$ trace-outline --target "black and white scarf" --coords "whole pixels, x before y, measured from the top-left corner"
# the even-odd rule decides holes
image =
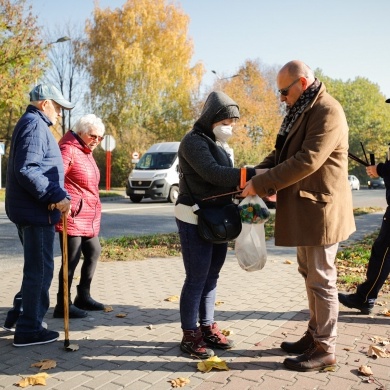
[[[299,117],[312,100],[317,94],[319,90],[321,85],[320,81],[316,78],[314,82],[305,90],[296,102],[292,107],[287,109],[286,115],[284,118],[277,136],[275,148],[280,149],[283,147],[284,143],[289,132]]]

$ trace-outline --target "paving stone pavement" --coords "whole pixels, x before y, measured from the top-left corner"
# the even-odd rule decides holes
[[[364,383],[357,370],[360,365],[370,365],[375,376],[385,389],[390,389],[390,358],[370,359],[366,354],[372,336],[390,337],[390,318],[377,315],[384,307],[376,307],[373,316],[359,315],[354,311],[340,306],[337,353],[338,367],[335,372],[317,373],[299,373],[285,369],[282,363],[287,354],[278,347],[284,339],[294,340],[300,338],[306,330],[308,315],[306,295],[303,280],[297,271],[295,248],[279,248],[268,242],[268,260],[263,270],[250,273],[243,271],[238,265],[233,252],[229,254],[219,280],[216,313],[215,317],[221,328],[231,330],[237,346],[229,351],[216,351],[218,356],[227,362],[230,371],[212,371],[204,374],[196,370],[198,361],[182,354],[179,348],[181,336],[178,302],[165,301],[170,296],[179,295],[184,275],[181,258],[156,258],[138,261],[99,263],[92,285],[92,296],[113,308],[112,312],[91,312],[86,319],[70,319],[70,342],[79,346],[79,351],[69,352],[64,350],[63,320],[52,318],[60,258],[56,258],[55,276],[51,288],[51,306],[45,319],[50,329],[61,331],[59,341],[47,345],[19,348],[12,347],[13,335],[0,329],[0,389],[13,389],[22,376],[28,376],[40,372],[30,364],[46,359],[54,359],[58,365],[50,370],[45,389],[65,390],[72,389],[83,390],[96,389],[167,390],[171,388],[169,380],[181,377],[189,378],[190,382],[184,388],[202,390],[227,389],[237,390],[272,389],[300,390],[351,389],[379,389],[379,384]],[[22,270],[20,266],[2,269],[0,263],[0,324],[3,324],[8,307],[21,282]],[[350,239],[356,239],[379,227],[382,213],[356,218],[358,230]],[[125,314],[122,319],[117,314]],[[74,285],[71,293],[75,295]]]

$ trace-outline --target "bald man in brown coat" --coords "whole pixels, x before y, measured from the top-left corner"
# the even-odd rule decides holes
[[[256,168],[258,174],[249,181],[243,192],[244,196],[257,194],[261,197],[277,194],[277,202],[275,228],[275,244],[279,246],[297,246],[298,271],[304,278],[307,291],[310,313],[310,318],[307,331],[301,339],[296,342],[283,342],[280,347],[287,352],[298,354],[297,358],[285,358],[284,365],[288,368],[299,371],[314,371],[336,366],[335,350],[337,333],[338,301],[336,281],[337,273],[335,262],[339,242],[348,238],[355,230],[351,190],[348,181],[348,127],[344,112],[340,104],[326,92],[325,85],[315,78],[313,71],[302,61],[291,61],[282,67],[277,76],[277,82],[281,101],[287,104],[287,112],[277,138],[275,148]]]

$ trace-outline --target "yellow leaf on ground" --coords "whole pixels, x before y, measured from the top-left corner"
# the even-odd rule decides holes
[[[370,376],[374,374],[373,373],[370,367],[365,365],[363,365],[359,367],[358,371],[362,374],[366,376]]]
[[[124,318],[128,315],[125,313],[119,313],[115,315],[117,316],[116,317],[120,318]]]
[[[219,301],[219,300],[215,302],[215,306],[217,306],[221,305],[225,303],[224,301]]]
[[[50,377],[47,373],[42,372],[31,376],[22,378],[19,382],[15,384],[16,386],[24,388],[30,385],[41,385],[45,386],[46,384],[46,379]]]
[[[171,296],[167,298],[164,299],[164,301],[175,302],[177,302],[179,300],[179,296],[175,295]]]
[[[179,378],[168,381],[170,384],[171,382],[171,387],[174,388],[184,387],[185,385],[190,383],[190,380],[187,378],[179,377]]]
[[[218,356],[214,356],[197,364],[197,367],[199,371],[204,372],[208,372],[212,370],[213,368],[221,370],[229,370],[229,369],[225,361],[221,360]]]
[[[103,311],[107,313],[108,312],[112,312],[113,310],[114,309],[110,306],[105,306]]]
[[[286,259],[284,262],[284,264],[293,264],[293,261]]]
[[[46,370],[57,367],[56,366],[56,361],[49,359],[45,359],[35,363],[31,364],[31,367],[37,367],[41,369],[39,370]]]
[[[223,329],[222,331],[221,329],[221,333],[225,336],[226,336],[226,337],[234,334],[233,331],[227,329]]]

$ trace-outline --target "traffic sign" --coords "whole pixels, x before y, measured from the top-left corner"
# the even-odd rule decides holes
[[[132,158],[135,159],[139,159],[139,153],[135,151],[135,152],[132,153]]]
[[[101,146],[104,151],[109,152],[113,151],[114,150],[116,146],[116,142],[113,136],[109,135],[105,135],[101,143]]]

